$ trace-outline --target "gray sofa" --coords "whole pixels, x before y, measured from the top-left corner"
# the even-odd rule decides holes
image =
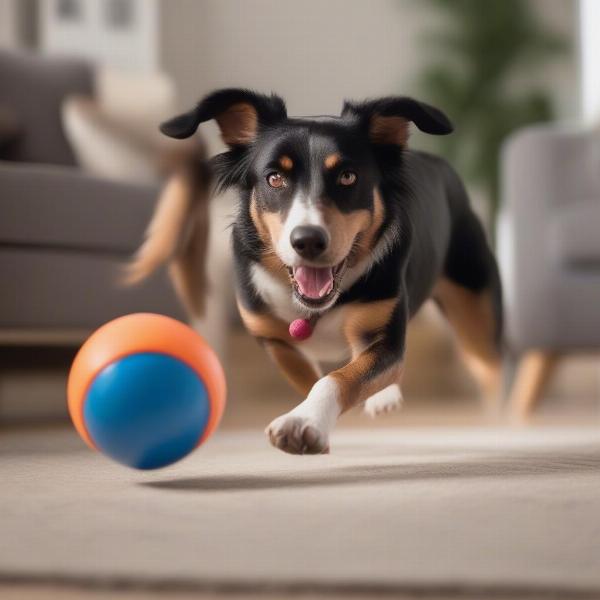
[[[153,209],[158,190],[155,186],[123,183],[98,178],[84,173],[78,166],[62,129],[60,111],[64,98],[71,94],[93,95],[93,68],[84,62],[70,59],[51,59],[0,50],[0,110],[5,128],[10,131],[11,137],[0,144],[0,340],[27,339],[42,341],[73,331],[75,340],[107,320],[122,314],[138,311],[154,311],[183,318],[183,314],[164,275],[157,276],[139,287],[126,288],[118,283],[122,265],[138,246]]]
[[[502,161],[503,207],[499,222],[499,255],[506,296],[508,340],[519,355],[519,364],[510,400],[514,413],[521,417],[526,416],[540,397],[558,359],[568,353],[600,350],[600,132],[555,125],[529,127],[512,136],[505,144]]]

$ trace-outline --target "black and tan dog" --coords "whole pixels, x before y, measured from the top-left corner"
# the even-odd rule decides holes
[[[201,307],[206,233],[206,201],[212,190],[235,186],[240,192],[239,210],[232,229],[239,311],[248,330],[262,343],[281,370],[305,398],[296,408],[271,422],[266,431],[273,445],[290,453],[320,453],[328,450],[330,432],[340,414],[361,402],[372,416],[396,407],[401,399],[400,387],[407,322],[428,298],[433,297],[453,326],[467,356],[484,385],[497,378],[501,324],[501,290],[496,264],[458,176],[443,159],[407,149],[410,123],[432,135],[450,134],[453,128],[445,115],[435,108],[406,97],[391,97],[344,105],[341,117],[290,118],[280,97],[260,95],[247,90],[227,89],[209,95],[190,111],[161,125],[164,134],[179,139],[191,137],[201,123],[215,118],[229,151],[179,173],[167,184],[145,242],[131,268],[134,279],[146,275],[163,260],[171,259],[177,286],[191,309]],[[323,376],[318,365],[336,361],[344,365]]]

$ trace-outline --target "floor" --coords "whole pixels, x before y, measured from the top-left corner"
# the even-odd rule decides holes
[[[69,429],[34,433],[6,432],[0,438],[0,493],[0,577],[6,598],[33,586],[42,599],[54,590],[97,594],[116,591],[125,597],[168,590],[186,594],[289,597],[371,597],[378,596],[442,598],[590,598],[600,596],[600,431],[597,427],[541,428],[520,431],[494,428],[418,427],[404,429],[340,430],[333,436],[331,456],[295,457],[274,451],[257,431],[221,432],[214,440],[177,465],[164,471],[140,473],[125,469],[88,450]]]
[[[381,598],[393,598],[397,600],[455,600],[459,598],[470,600],[594,600],[599,596],[585,593],[574,593],[566,595],[564,590],[556,594],[541,593],[529,591],[524,594],[514,591],[506,593],[486,590],[473,590],[473,594],[465,595],[462,591],[459,596],[454,591],[428,593],[421,590],[407,593],[392,590],[388,593],[380,590],[374,593],[347,591],[343,593],[334,593],[314,591],[298,592],[291,594],[282,594],[281,590],[275,589],[269,592],[249,593],[239,590],[231,590],[225,593],[221,592],[207,593],[191,590],[186,591],[158,590],[143,588],[127,589],[119,588],[92,589],[84,585],[67,586],[63,585],[32,585],[28,584],[4,585],[0,584],[0,599],[5,600],[166,600],[222,600],[227,597],[233,600],[262,600],[266,598],[292,598],[296,600],[377,600]]]
[[[356,410],[341,418],[329,457],[289,457],[269,448],[261,432],[267,423],[300,400],[278,376],[254,341],[238,330],[232,333],[226,366],[230,393],[224,423],[215,439],[179,465],[159,473],[135,473],[117,466],[84,447],[64,417],[64,378],[72,353],[51,351],[52,364],[32,373],[28,351],[12,356],[14,370],[0,380],[0,594],[2,600],[189,598],[328,598],[379,598],[447,600],[454,598],[537,599],[600,598],[600,478],[600,413],[597,398],[597,359],[568,366],[526,427],[510,424],[500,406],[483,406],[449,339],[416,327],[411,333],[403,410],[374,422]]]
[[[436,592],[431,594],[418,591],[405,593],[392,590],[388,593],[381,591],[370,593],[347,591],[343,593],[325,593],[316,591],[296,592],[291,595],[284,595],[277,589],[267,592],[248,593],[240,590],[231,590],[225,593],[221,592],[207,593],[191,590],[186,591],[158,590],[144,588],[124,589],[120,587],[115,588],[93,589],[83,585],[68,586],[64,585],[42,585],[20,584],[4,585],[0,584],[0,599],[5,600],[162,600],[166,598],[170,600],[222,600],[227,597],[233,600],[262,600],[266,598],[283,598],[287,596],[296,600],[377,600],[381,598],[393,598],[397,600],[455,600],[460,597],[472,600],[520,600],[547,600],[554,597],[529,591],[525,596],[516,596],[514,592],[506,593],[495,593],[474,591],[469,597],[462,594],[458,597],[454,592],[442,593]],[[595,598],[586,594],[553,596],[558,600],[572,600]]]

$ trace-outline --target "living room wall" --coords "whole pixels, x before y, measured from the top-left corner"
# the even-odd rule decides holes
[[[241,0],[171,0],[162,4],[163,68],[177,80],[183,104],[188,104],[215,87],[237,85],[276,91],[287,99],[291,114],[316,114],[339,111],[342,98],[413,92],[415,76],[426,60],[421,34],[435,25],[440,16],[427,2],[412,0],[376,0],[370,3],[359,0],[305,0],[299,12],[295,2],[276,0],[256,0],[252,2]],[[530,74],[545,83],[555,97],[560,116],[573,117],[579,113],[579,95],[577,53],[573,52],[570,57],[554,64],[551,68]],[[571,0],[534,0],[534,4],[541,17],[576,46],[578,33],[578,3]]]

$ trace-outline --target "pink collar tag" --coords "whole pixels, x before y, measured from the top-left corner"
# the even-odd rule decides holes
[[[313,331],[313,326],[309,319],[296,319],[290,323],[289,328],[289,333],[291,337],[299,341],[306,340],[312,335]]]

